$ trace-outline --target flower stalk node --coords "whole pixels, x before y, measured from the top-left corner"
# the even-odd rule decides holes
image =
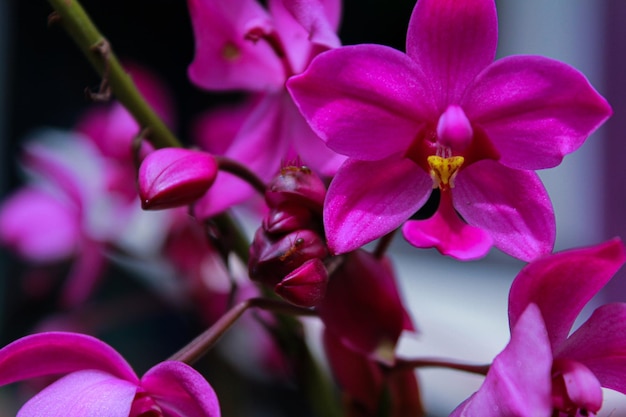
[[[102,39],[97,43],[88,49],[100,56],[104,62],[104,68],[99,88],[97,92],[92,92],[88,86],[85,90],[85,94],[87,99],[94,102],[106,102],[110,100],[112,94],[109,81],[110,67],[111,47],[109,43],[106,39]]]

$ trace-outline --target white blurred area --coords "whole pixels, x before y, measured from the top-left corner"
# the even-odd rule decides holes
[[[440,357],[463,360],[476,364],[490,363],[509,341],[507,300],[510,283],[524,264],[509,258],[495,250],[485,259],[477,262],[463,263],[444,258],[434,251],[421,251],[409,247],[398,238],[392,251],[405,298],[419,330],[419,335],[403,338],[399,348],[400,357]],[[517,54],[542,55],[568,63],[583,72],[598,91],[603,92],[603,60],[602,39],[603,3],[596,0],[502,0],[497,2],[499,17],[499,57]],[[557,251],[599,243],[602,239],[602,198],[601,194],[602,168],[600,161],[602,138],[600,132],[593,135],[579,151],[566,157],[560,167],[539,172],[553,201],[557,222]],[[425,405],[430,416],[446,416],[481,385],[482,377],[459,372],[431,368],[419,371]],[[599,415],[615,417],[626,416],[626,396],[607,391],[604,405]],[[586,318],[592,309],[591,305],[580,317]]]

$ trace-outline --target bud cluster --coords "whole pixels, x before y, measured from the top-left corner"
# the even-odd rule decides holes
[[[329,255],[323,234],[322,213],[326,187],[322,181],[312,170],[305,166],[285,166],[280,172],[267,186],[265,197],[269,210],[263,221],[262,225],[257,231],[250,249],[249,272],[251,279],[273,287],[276,293],[288,301],[299,306],[310,307],[316,306],[323,298],[328,280],[328,273],[322,261]]]

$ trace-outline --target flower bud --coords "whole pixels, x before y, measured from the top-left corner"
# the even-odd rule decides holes
[[[316,258],[323,259],[328,255],[328,250],[322,239],[316,232],[306,229],[301,229],[280,237],[275,237],[265,232],[263,228],[259,228],[250,249],[249,274],[251,279],[265,283],[273,287],[277,284],[286,276],[308,260]]]
[[[139,193],[141,200],[142,208],[148,210],[157,210],[187,205],[192,203],[205,194],[216,178],[218,171],[218,166],[214,157],[207,153],[179,148],[163,148],[150,153],[143,161],[139,169],[138,178]]]
[[[273,179],[268,186],[265,196],[267,204],[271,207],[275,207],[285,203],[291,203],[304,205],[314,210],[321,212],[323,205],[326,192],[326,187],[322,181],[312,170],[305,166],[298,167],[294,166],[289,166],[281,169],[280,174]]]
[[[328,273],[322,261],[318,257],[307,261],[297,268],[276,285],[275,292],[289,302],[302,307],[314,307],[323,299],[328,281]]]
[[[272,209],[263,219],[263,227],[267,233],[275,234],[282,233],[288,233],[300,229],[306,228],[310,226],[312,221],[312,214],[310,210],[300,205],[284,204]]]

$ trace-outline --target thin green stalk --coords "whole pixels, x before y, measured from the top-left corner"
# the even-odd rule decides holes
[[[98,73],[103,79],[103,86],[108,86],[116,97],[133,116],[142,127],[150,129],[147,138],[156,148],[181,146],[180,142],[167,127],[143,98],[129,75],[122,66],[111,49],[107,40],[98,30],[80,4],[78,0],[48,0],[54,9],[56,13],[50,22],[61,24]]]

